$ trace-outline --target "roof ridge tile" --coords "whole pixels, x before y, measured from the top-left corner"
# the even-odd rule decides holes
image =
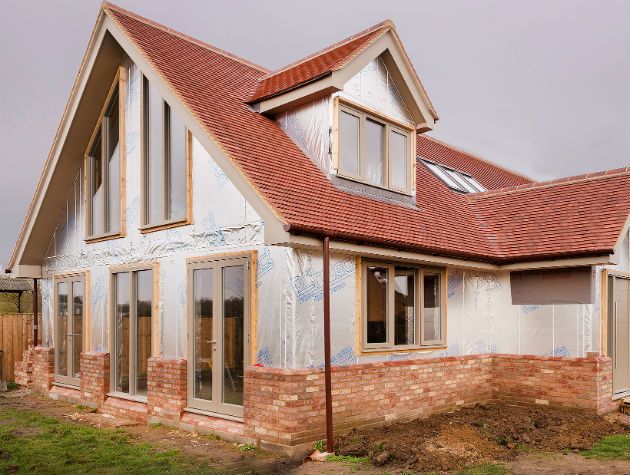
[[[255,63],[239,56],[217,47],[211,44],[186,34],[160,23],[147,18],[123,8],[106,0],[102,1],[102,9],[107,10],[113,10],[142,22],[148,25],[155,27],[175,36],[221,55],[227,58],[234,60],[259,71],[266,74],[269,73],[269,69]]]
[[[591,180],[605,179],[623,175],[630,175],[630,167],[622,167],[620,168],[586,173],[584,174],[531,183],[494,189],[483,192],[467,194],[470,200],[481,199],[485,197],[494,196],[518,191],[539,189],[549,187],[566,184],[578,183]]]
[[[395,27],[393,23],[390,19],[387,19],[359,32],[345,38],[320,50],[310,54],[286,65],[279,69],[272,71],[260,78],[261,81],[271,78],[278,74],[286,71],[326,53],[374,32],[378,31],[380,29],[391,29],[395,30]]]

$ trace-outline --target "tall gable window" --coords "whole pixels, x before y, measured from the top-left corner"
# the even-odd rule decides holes
[[[142,225],[144,230],[160,229],[179,224],[189,224],[189,192],[190,188],[189,175],[189,156],[190,152],[189,135],[183,123],[172,110],[146,78],[143,78],[143,104],[142,108],[143,140],[143,202]]]
[[[414,185],[413,177],[415,138],[414,131],[408,126],[346,101],[335,98],[335,111],[337,123],[336,129],[335,151],[338,176],[403,193],[411,193]]]
[[[99,118],[97,126],[92,136],[86,157],[87,218],[87,240],[96,240],[119,236],[123,233],[121,214],[121,183],[123,179],[122,168],[122,138],[124,134],[120,118],[123,110],[121,97],[124,81],[124,69],[120,68],[115,80],[111,88],[104,108]]]

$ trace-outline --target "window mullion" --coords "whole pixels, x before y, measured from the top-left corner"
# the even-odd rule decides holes
[[[102,120],[101,129],[101,158],[102,164],[101,164],[103,179],[102,185],[103,187],[103,233],[108,233],[110,229],[110,224],[108,220],[109,210],[109,164],[108,149],[109,139],[108,135],[109,123],[107,115],[105,115]]]
[[[136,346],[137,336],[137,272],[130,272],[130,279],[131,290],[130,315],[129,348],[129,395],[136,395],[136,370],[137,350]]]
[[[384,125],[385,125],[384,130],[385,135],[383,143],[383,159],[384,163],[383,164],[384,169],[383,172],[383,182],[386,187],[390,188],[389,171],[389,136],[391,128],[389,124],[385,122]]]
[[[420,269],[418,272],[419,277],[417,286],[418,298],[418,307],[417,312],[416,319],[419,325],[419,330],[417,333],[419,337],[419,344],[422,345],[424,344],[424,294],[423,290],[424,288],[423,284],[424,280],[424,270]]]
[[[386,316],[387,326],[387,345],[391,347],[395,346],[395,319],[394,315],[395,307],[395,285],[394,281],[395,277],[395,267],[392,265],[387,266],[388,272],[387,287],[387,304],[386,302],[387,310]]]
[[[169,196],[170,176],[169,172],[170,156],[169,141],[170,119],[170,108],[166,101],[163,101],[162,116],[162,121],[163,125],[162,130],[163,138],[163,177],[164,175],[163,184],[164,189],[163,192],[163,223],[169,219]]]

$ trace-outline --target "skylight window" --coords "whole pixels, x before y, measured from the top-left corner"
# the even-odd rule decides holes
[[[450,188],[463,193],[474,193],[487,191],[488,190],[473,177],[460,171],[423,159],[421,159],[423,164]]]

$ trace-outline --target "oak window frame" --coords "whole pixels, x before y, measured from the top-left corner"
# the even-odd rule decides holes
[[[85,217],[84,222],[85,242],[90,243],[121,238],[126,235],[125,222],[126,145],[125,140],[126,129],[125,122],[126,109],[125,104],[127,78],[125,66],[119,66],[89,141],[84,156],[84,203]],[[119,199],[119,208],[117,228],[110,231],[106,230],[101,233],[93,233],[92,185],[93,181],[94,165],[92,153],[99,139],[100,140],[101,166],[103,194],[104,192],[102,216],[104,228],[110,227],[109,218],[109,212],[110,200]],[[109,118],[108,113],[114,107],[117,102],[118,113],[119,181],[119,197],[109,197],[109,171],[107,151],[109,150],[108,136]]]
[[[81,369],[80,354],[88,350],[89,344],[89,276],[88,272],[72,272],[70,273],[57,274],[53,276],[53,300],[54,316],[53,325],[54,335],[53,339],[54,347],[54,372],[53,383],[76,387],[80,386],[81,376]],[[74,319],[74,288],[73,283],[82,283],[82,311],[81,348],[79,354],[79,377],[75,377],[69,370],[74,369],[74,363],[70,364],[73,355],[70,350],[75,348],[67,343],[74,341],[74,334],[67,333]],[[59,315],[59,284],[66,284],[66,329],[60,328]],[[60,361],[60,354],[62,331],[66,342],[66,375],[59,374]]]
[[[430,268],[399,262],[388,262],[368,260],[362,260],[361,265],[361,333],[361,352],[390,352],[442,348],[446,346],[447,339],[446,328],[447,321],[446,290],[446,271],[442,269]],[[396,268],[414,269],[414,344],[395,344],[395,285],[394,280]],[[386,341],[378,343],[368,343],[368,288],[369,267],[381,267],[387,269],[386,299],[385,303],[386,309],[385,317],[386,333]],[[425,338],[424,283],[424,276],[439,276],[439,298],[440,338],[429,340]]]
[[[411,125],[385,115],[375,110],[342,97],[338,96],[333,99],[333,167],[336,175],[342,178],[358,182],[366,185],[407,195],[413,195],[416,188],[416,151],[416,131]],[[340,140],[342,132],[340,126],[342,113],[353,115],[359,119],[359,173],[355,174],[342,169],[340,153]],[[378,184],[368,181],[366,167],[367,158],[366,149],[365,125],[368,120],[384,126],[383,149],[383,184]],[[397,133],[406,137],[406,143],[407,151],[405,165],[406,186],[402,188],[391,185],[390,134]]]
[[[141,142],[141,213],[140,232],[143,234],[192,224],[192,133],[184,127],[184,140],[185,148],[184,152],[185,172],[185,212],[183,217],[169,218],[170,206],[170,195],[169,190],[171,178],[169,171],[171,155],[170,131],[171,119],[173,112],[172,108],[164,98],[160,96],[161,110],[160,117],[162,122],[157,129],[150,124],[149,99],[150,90],[148,77],[142,75],[140,100]],[[154,222],[149,222],[150,195],[149,185],[150,161],[150,136],[155,130],[159,130],[161,143],[161,162],[163,182],[162,187],[162,220]],[[155,87],[153,91],[157,93]]]
[[[151,344],[150,358],[159,356],[159,337],[158,333],[159,325],[158,319],[159,315],[159,263],[153,262],[144,262],[127,265],[113,266],[109,268],[109,285],[107,314],[109,319],[110,379],[110,389],[108,396],[137,401],[146,403],[148,395],[137,394],[136,380],[137,364],[137,272],[152,271]],[[129,315],[130,320],[129,341],[129,359],[128,380],[129,392],[120,391],[116,390],[117,367],[116,356],[117,280],[117,274],[130,273],[130,289],[129,297],[130,302]]]

